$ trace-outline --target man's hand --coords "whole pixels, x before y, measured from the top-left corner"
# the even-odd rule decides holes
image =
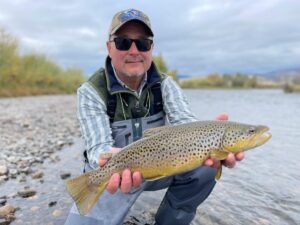
[[[142,176],[140,172],[135,172],[131,173],[130,169],[125,169],[120,176],[120,174],[116,173],[112,175],[110,179],[106,188],[109,193],[114,194],[118,189],[119,187],[122,192],[127,193],[133,188],[131,187],[138,187],[141,185],[142,181]],[[100,155],[99,162],[100,167],[104,166],[109,159],[104,155]],[[121,149],[112,147],[109,152],[114,153],[118,153]]]
[[[244,159],[244,154],[243,152],[239,152],[235,154],[231,153],[229,153],[226,159],[222,161],[222,164],[227,167],[229,168],[233,168],[235,166],[236,162],[236,161],[240,161]],[[204,163],[205,166],[209,166],[217,169],[218,168],[222,165],[221,164],[220,160],[218,160],[214,158],[208,158]],[[228,114],[226,113],[220,113],[216,118],[216,120],[228,120]]]

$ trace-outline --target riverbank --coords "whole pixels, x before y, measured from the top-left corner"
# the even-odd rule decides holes
[[[0,134],[0,185],[1,193],[0,200],[1,206],[6,205],[11,205],[16,208],[9,210],[9,214],[1,216],[0,222],[18,221],[18,215],[22,215],[25,206],[31,201],[41,195],[38,191],[39,185],[48,186],[48,182],[54,183],[57,181],[48,179],[49,174],[44,171],[45,161],[53,162],[50,167],[55,168],[57,163],[61,159],[54,155],[65,147],[73,145],[74,141],[78,139],[80,135],[79,125],[76,118],[76,95],[58,95],[55,96],[21,97],[15,98],[4,98],[0,99]],[[32,213],[37,212],[40,207],[37,200],[37,205],[33,206]],[[59,168],[62,178],[68,177],[70,173],[65,173]],[[13,213],[16,209],[18,211]],[[54,215],[59,213],[57,211]],[[49,203],[50,205],[55,203]]]
[[[56,224],[63,224],[68,214],[72,201],[65,189],[64,183],[64,179],[81,174],[83,165],[82,156],[83,142],[80,136],[80,131],[78,122],[76,116],[76,95],[53,95],[51,96],[19,97],[17,98],[4,98],[0,99],[0,188],[0,224],[25,224],[32,225],[45,224],[49,225]],[[148,215],[141,215],[137,220],[137,215],[132,215],[128,216],[124,224],[131,225],[140,225],[148,223],[153,218]]]

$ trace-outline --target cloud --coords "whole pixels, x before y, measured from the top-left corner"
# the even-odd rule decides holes
[[[17,36],[21,43],[21,52],[39,51],[49,56],[65,66],[75,65],[82,68],[88,75],[103,65],[107,53],[105,43],[111,18],[117,11],[130,8],[137,8],[147,13],[150,17],[155,35],[155,47],[154,54],[163,54],[170,69],[177,69],[179,74],[198,75],[214,72],[221,72],[263,73],[286,68],[299,67],[300,45],[300,28],[298,24],[300,20],[300,2],[295,0],[264,0],[256,2],[249,0],[238,1],[234,0],[192,0],[187,3],[179,0],[169,1],[120,1],[113,4],[109,0],[69,1],[47,0],[43,1],[23,0],[0,1],[0,25],[13,35]]]

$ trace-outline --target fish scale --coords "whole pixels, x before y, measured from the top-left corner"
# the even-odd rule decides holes
[[[121,174],[124,169],[128,168],[133,171],[140,171],[146,180],[153,180],[192,170],[202,165],[207,158],[214,157],[220,160],[225,159],[230,152],[234,153],[243,150],[251,149],[263,144],[272,137],[266,126],[258,126],[226,121],[199,121],[185,124],[150,129],[145,131],[143,138],[125,147],[118,153],[111,157],[109,161],[102,167],[96,170],[71,179],[66,182],[67,189],[75,201],[81,215],[87,213],[96,202],[99,197],[104,190],[112,174],[117,173]],[[215,178],[219,179],[221,175],[221,166]]]

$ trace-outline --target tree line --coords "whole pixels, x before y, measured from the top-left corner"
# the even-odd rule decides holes
[[[34,95],[51,94],[74,93],[77,88],[84,80],[83,72],[78,68],[71,67],[73,68],[64,69],[56,63],[42,54],[31,54],[21,55],[19,52],[19,44],[16,38],[6,32],[4,29],[0,28],[0,96],[13,96]]]

